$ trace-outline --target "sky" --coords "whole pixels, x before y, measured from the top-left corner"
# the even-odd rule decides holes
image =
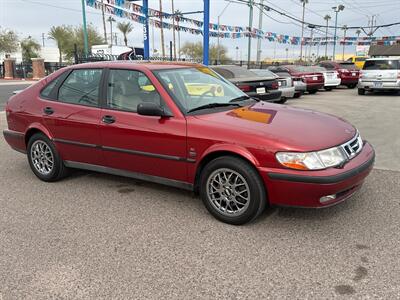
[[[54,46],[54,42],[46,38],[50,27],[64,24],[69,25],[78,25],[82,24],[81,0],[0,0],[0,27],[16,30],[21,38],[31,36],[42,44],[42,32],[45,38],[44,42],[46,46]],[[376,24],[386,24],[400,21],[400,0],[309,0],[305,14],[305,21],[317,24],[325,24],[323,17],[328,13],[334,21],[333,6],[342,4],[346,7],[338,16],[338,26],[368,26],[368,20],[372,15],[376,15]],[[221,24],[241,26],[248,26],[249,18],[249,6],[224,0],[210,0],[210,22],[217,23],[219,14]],[[266,11],[263,15],[262,30],[294,36],[301,36],[301,25],[276,13]],[[295,57],[299,55],[300,46],[283,45],[263,40],[261,44],[262,58],[286,58],[285,48],[288,48],[288,57]],[[302,8],[299,0],[263,0],[265,4],[301,19]],[[220,43],[227,48],[231,57],[245,60],[247,56],[247,38],[240,39],[220,39]],[[202,11],[203,0],[175,0],[175,8],[183,12]],[[141,46],[143,42],[142,25],[134,22],[134,31],[128,35],[128,45]],[[102,24],[101,11],[87,7],[87,20],[99,29],[102,34]],[[160,49],[160,30],[150,28],[150,47]],[[375,36],[393,35],[400,35],[400,25],[387,28],[383,28],[376,31]],[[181,44],[187,41],[202,41],[202,37],[186,33],[181,33]],[[164,12],[171,12],[171,0],[162,0]],[[253,27],[258,27],[259,10],[254,8]],[[149,8],[159,9],[159,0],[149,0]],[[165,30],[165,44],[169,43],[172,38],[172,31]],[[252,59],[255,59],[257,39],[252,39]],[[194,19],[202,20],[202,14],[186,15]],[[349,53],[354,52],[354,46],[347,46],[344,52]],[[347,32],[347,36],[355,36],[355,30]],[[209,42],[217,44],[217,38],[211,38]],[[122,37],[119,33],[118,40],[122,44]],[[306,29],[305,36],[309,36],[310,32]],[[343,32],[339,29],[338,36],[342,36]],[[334,35],[333,29],[329,33],[330,37]],[[313,36],[325,36],[317,33]],[[109,22],[106,29],[109,33]],[[120,22],[124,19],[115,18]],[[318,50],[312,49],[313,54]],[[113,32],[119,32],[114,28]],[[328,52],[333,51],[329,47]],[[224,13],[220,15],[225,7]],[[324,52],[323,48],[319,53]],[[254,0],[258,2],[262,0]]]

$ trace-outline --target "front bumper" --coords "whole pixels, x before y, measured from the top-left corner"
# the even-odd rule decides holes
[[[279,169],[259,168],[259,171],[263,178],[266,185],[270,204],[284,206],[307,207],[312,208],[325,207],[333,205],[343,201],[348,198],[359,189],[372,169],[374,163],[375,155],[373,148],[369,143],[365,142],[363,149],[357,156],[352,159],[342,168],[329,168],[325,170],[317,171],[300,171],[288,169]],[[330,201],[320,202],[320,198],[334,194],[336,198]]]
[[[377,80],[373,81],[366,81],[360,80],[358,84],[358,88],[362,88],[368,90],[400,90],[400,80],[396,81],[381,81]]]

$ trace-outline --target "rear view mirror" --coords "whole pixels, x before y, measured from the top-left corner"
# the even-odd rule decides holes
[[[144,102],[137,105],[137,112],[139,115],[152,116],[169,117],[173,116],[171,114],[165,111],[165,109],[158,104],[157,104],[150,102]]]

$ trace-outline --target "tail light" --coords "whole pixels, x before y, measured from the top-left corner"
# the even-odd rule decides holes
[[[237,85],[238,88],[244,92],[250,92],[251,90],[251,86],[249,85]]]
[[[279,85],[277,81],[273,81],[275,82],[272,82],[271,88],[274,89],[279,89]]]

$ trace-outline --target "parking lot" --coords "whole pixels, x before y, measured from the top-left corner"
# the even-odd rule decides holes
[[[362,189],[354,197],[335,207],[319,210],[272,208],[254,223],[241,227],[229,226],[214,219],[205,209],[199,198],[188,192],[159,185],[99,173],[75,172],[68,178],[58,183],[45,183],[38,180],[32,173],[24,156],[10,149],[1,137],[0,146],[0,299],[47,298],[177,298],[182,299],[193,298],[210,299],[221,298],[280,299],[311,298],[322,299],[347,296],[358,299],[377,298],[396,299],[400,294],[400,159],[400,121],[400,96],[383,94],[357,96],[357,89],[340,89],[329,92],[323,92],[288,101],[291,106],[314,109],[343,117],[355,125],[363,137],[374,145],[377,155],[375,167]],[[0,129],[6,128],[4,113],[0,113]]]

